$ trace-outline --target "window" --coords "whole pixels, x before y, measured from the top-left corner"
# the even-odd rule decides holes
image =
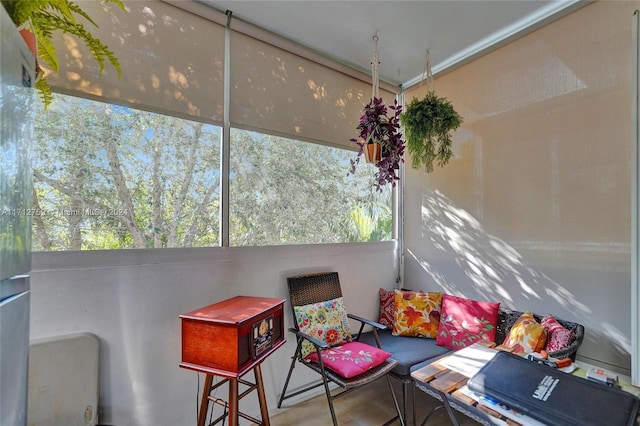
[[[34,251],[193,247],[219,246],[220,196],[220,158],[221,128],[217,126],[56,93],[51,108],[39,114],[36,124],[33,163],[34,190],[33,205],[33,247]],[[358,167],[357,175],[347,176],[349,161],[356,154],[352,151],[233,128],[231,135],[230,176],[230,245],[249,246],[391,240],[392,217],[390,188],[378,193],[372,187],[373,167]]]
[[[349,161],[357,155],[352,151],[242,130],[232,129],[230,151],[230,245],[243,246],[374,241],[391,239],[392,220],[391,191],[388,186],[381,192],[376,192],[372,186],[374,167],[357,167],[357,175],[347,176]]]
[[[216,126],[60,94],[56,94],[50,108],[38,115],[34,131],[35,137],[33,163],[34,200],[33,205],[33,250],[76,250],[214,246],[218,244],[220,195],[219,186],[219,158],[221,129]]]

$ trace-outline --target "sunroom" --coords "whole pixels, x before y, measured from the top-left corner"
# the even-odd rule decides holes
[[[287,277],[319,271],[338,271],[349,311],[376,320],[379,314],[379,289],[403,288],[452,294],[520,310],[553,315],[585,325],[586,333],[576,359],[617,372],[639,384],[638,360],[637,195],[637,37],[635,25],[637,3],[628,1],[529,2],[533,11],[556,5],[556,11],[487,45],[471,47],[455,61],[438,54],[451,40],[422,40],[419,51],[384,44],[394,39],[394,28],[373,20],[367,9],[394,7],[413,26],[412,15],[434,7],[441,13],[472,18],[477,7],[510,9],[508,2],[355,2],[361,15],[346,17],[337,2],[124,1],[125,12],[112,3],[79,2],[100,28],[86,26],[117,55],[122,75],[108,62],[102,71],[85,46],[68,34],[54,35],[60,71],[45,75],[53,90],[53,101],[46,111],[36,108],[32,150],[34,207],[47,214],[33,216],[30,325],[30,339],[35,342],[87,332],[99,337],[99,423],[107,425],[182,425],[194,423],[201,374],[181,368],[181,313],[239,295],[287,298]],[[429,173],[406,158],[398,183],[378,191],[372,183],[373,167],[360,162],[354,175],[348,172],[359,147],[353,143],[362,109],[372,96],[371,70],[313,47],[356,40],[367,63],[379,45],[381,98],[405,104],[428,93],[423,74],[433,67],[435,91],[450,100],[464,120],[453,134],[453,158]],[[287,343],[262,363],[268,407],[274,411],[296,343],[287,335]],[[334,23],[326,21],[326,44],[287,37],[287,21],[306,14],[305,20],[351,20],[350,33],[331,33]],[[289,8],[292,16],[281,15],[281,31],[261,21],[261,7]],[[315,377],[298,371],[293,384],[300,387]],[[397,76],[416,69],[405,67],[404,62],[421,64],[409,79]],[[245,411],[258,413],[258,404],[247,397]],[[285,309],[287,328],[293,319]]]

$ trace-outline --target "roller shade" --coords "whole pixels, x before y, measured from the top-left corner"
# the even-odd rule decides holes
[[[356,127],[365,105],[371,97],[371,85],[274,46],[233,30],[231,37],[231,82],[230,121],[233,126],[261,131],[301,140],[313,141],[333,146],[350,149],[357,147],[348,140],[357,135]],[[387,103],[392,103],[395,97],[393,93],[381,90],[381,94]]]
[[[149,0],[145,1],[124,1],[128,14],[112,4],[107,9],[98,1],[84,1],[79,4],[99,25],[97,29],[90,24],[85,24],[88,30],[114,51],[121,64],[122,77],[118,79],[117,72],[110,64],[106,64],[104,72],[99,77],[99,66],[84,45],[69,35],[56,35],[55,43],[60,64],[60,74],[48,76],[48,80],[53,87],[67,93],[80,92],[120,104],[140,105],[145,109],[172,112],[179,116],[199,117],[221,124],[223,119],[223,85],[224,27],[220,25],[163,2]]]
[[[56,33],[56,46],[60,63],[60,72],[56,75],[49,75],[48,80],[55,89],[67,93],[80,93],[114,103],[136,106],[148,110],[171,113],[183,117],[202,118],[217,124],[223,124],[224,26],[219,23],[223,17],[210,10],[214,18],[201,16],[168,3],[155,0],[125,1],[128,14],[111,4],[108,9],[99,2],[82,2],[81,6],[98,23],[99,28],[87,26],[93,34],[111,48],[122,65],[122,77],[118,80],[116,71],[109,63],[100,77],[98,65],[84,45],[71,36]],[[232,126],[354,150],[358,148],[348,140],[357,135],[356,127],[364,106],[371,98],[371,83],[367,82],[238,31],[232,31],[230,54],[230,120]],[[394,103],[395,93],[381,89],[380,93],[388,104]]]

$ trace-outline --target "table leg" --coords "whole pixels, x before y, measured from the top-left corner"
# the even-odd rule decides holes
[[[229,413],[229,426],[238,426],[239,421],[238,406],[238,379],[229,379],[229,394],[228,399]]]
[[[447,395],[441,392],[440,393],[442,399],[443,405],[449,416],[453,426],[459,426],[459,422],[457,420],[454,409],[451,407],[447,398]]]
[[[213,375],[206,374],[205,380],[203,388],[201,401],[198,419],[198,426],[203,426],[205,425],[209,402],[208,397],[211,390],[212,385],[213,381]]]
[[[260,363],[254,367],[254,371],[257,389],[261,415],[262,423],[263,426],[270,426],[270,423],[266,398],[264,390],[262,377]]]

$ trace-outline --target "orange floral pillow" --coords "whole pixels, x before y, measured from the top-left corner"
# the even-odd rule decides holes
[[[442,293],[436,292],[428,292],[404,291],[396,289],[394,292],[394,321],[392,334],[395,336],[402,336],[425,337],[435,338],[439,326],[442,297]]]
[[[525,354],[535,352],[539,352],[544,349],[547,338],[547,332],[544,326],[538,323],[531,312],[525,312],[516,320],[509,333],[502,345],[513,349],[513,353],[520,354]]]

